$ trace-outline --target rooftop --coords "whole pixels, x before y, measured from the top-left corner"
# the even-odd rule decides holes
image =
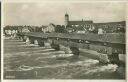
[[[82,21],[84,20],[80,21],[69,21],[69,25],[78,24],[89,24],[94,22],[90,20],[86,21]]]

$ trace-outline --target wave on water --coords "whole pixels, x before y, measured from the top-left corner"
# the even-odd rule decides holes
[[[114,72],[115,72],[118,66],[114,64],[107,64],[109,65],[97,66],[93,69],[88,70],[86,73],[87,74],[91,73],[91,72],[95,73],[96,72],[105,72],[103,71],[107,72],[111,72],[109,73]]]
[[[45,65],[45,66],[34,66],[31,68],[36,69],[36,68],[57,68],[57,67],[65,67],[65,66],[85,66],[85,67],[88,67],[91,66],[92,64],[94,65],[94,64],[97,64],[98,63],[98,61],[96,62],[96,60],[90,60],[88,61],[88,60],[85,60],[85,61],[69,62],[69,61],[64,61],[63,63],[60,63],[61,64]],[[87,62],[90,62],[90,63],[87,63]],[[45,61],[44,61],[45,62]],[[31,67],[31,66],[30,66]]]
[[[43,50],[38,50],[32,51],[30,50],[22,52],[24,51],[16,53],[18,54],[22,54],[20,55],[29,54],[30,54],[33,55],[35,53],[36,54],[40,53],[38,54],[50,54],[50,52],[45,52],[41,53],[42,51],[46,51],[53,50],[55,49],[47,49]],[[31,54],[31,53],[32,53],[32,54]]]
[[[9,40],[13,38],[11,37],[4,37],[5,40]]]
[[[32,47],[40,47],[38,45],[32,44],[27,45],[26,42],[21,42],[24,44],[19,46],[21,46]]]

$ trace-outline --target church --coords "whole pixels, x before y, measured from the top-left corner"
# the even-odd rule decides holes
[[[65,26],[68,30],[73,29],[73,31],[78,31],[76,32],[80,31],[78,32],[84,32],[93,31],[94,29],[93,25],[93,21],[92,20],[88,20],[86,21],[82,19],[82,20],[77,21],[73,21],[69,20],[69,16],[66,12],[65,17]]]

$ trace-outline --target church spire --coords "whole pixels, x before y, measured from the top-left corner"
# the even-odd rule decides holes
[[[66,11],[65,16],[68,16],[68,13]]]
[[[65,26],[67,26],[69,21],[69,16],[66,11],[65,18]]]

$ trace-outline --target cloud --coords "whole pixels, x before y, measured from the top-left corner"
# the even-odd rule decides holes
[[[125,20],[125,3],[114,3],[109,2],[105,3],[5,3],[4,6],[4,24],[7,25],[46,25],[50,23],[60,24],[64,24],[64,15],[67,11],[69,15],[70,16],[70,20],[79,20],[83,19],[88,20],[93,20],[95,22],[103,22],[116,21],[120,21]]]

